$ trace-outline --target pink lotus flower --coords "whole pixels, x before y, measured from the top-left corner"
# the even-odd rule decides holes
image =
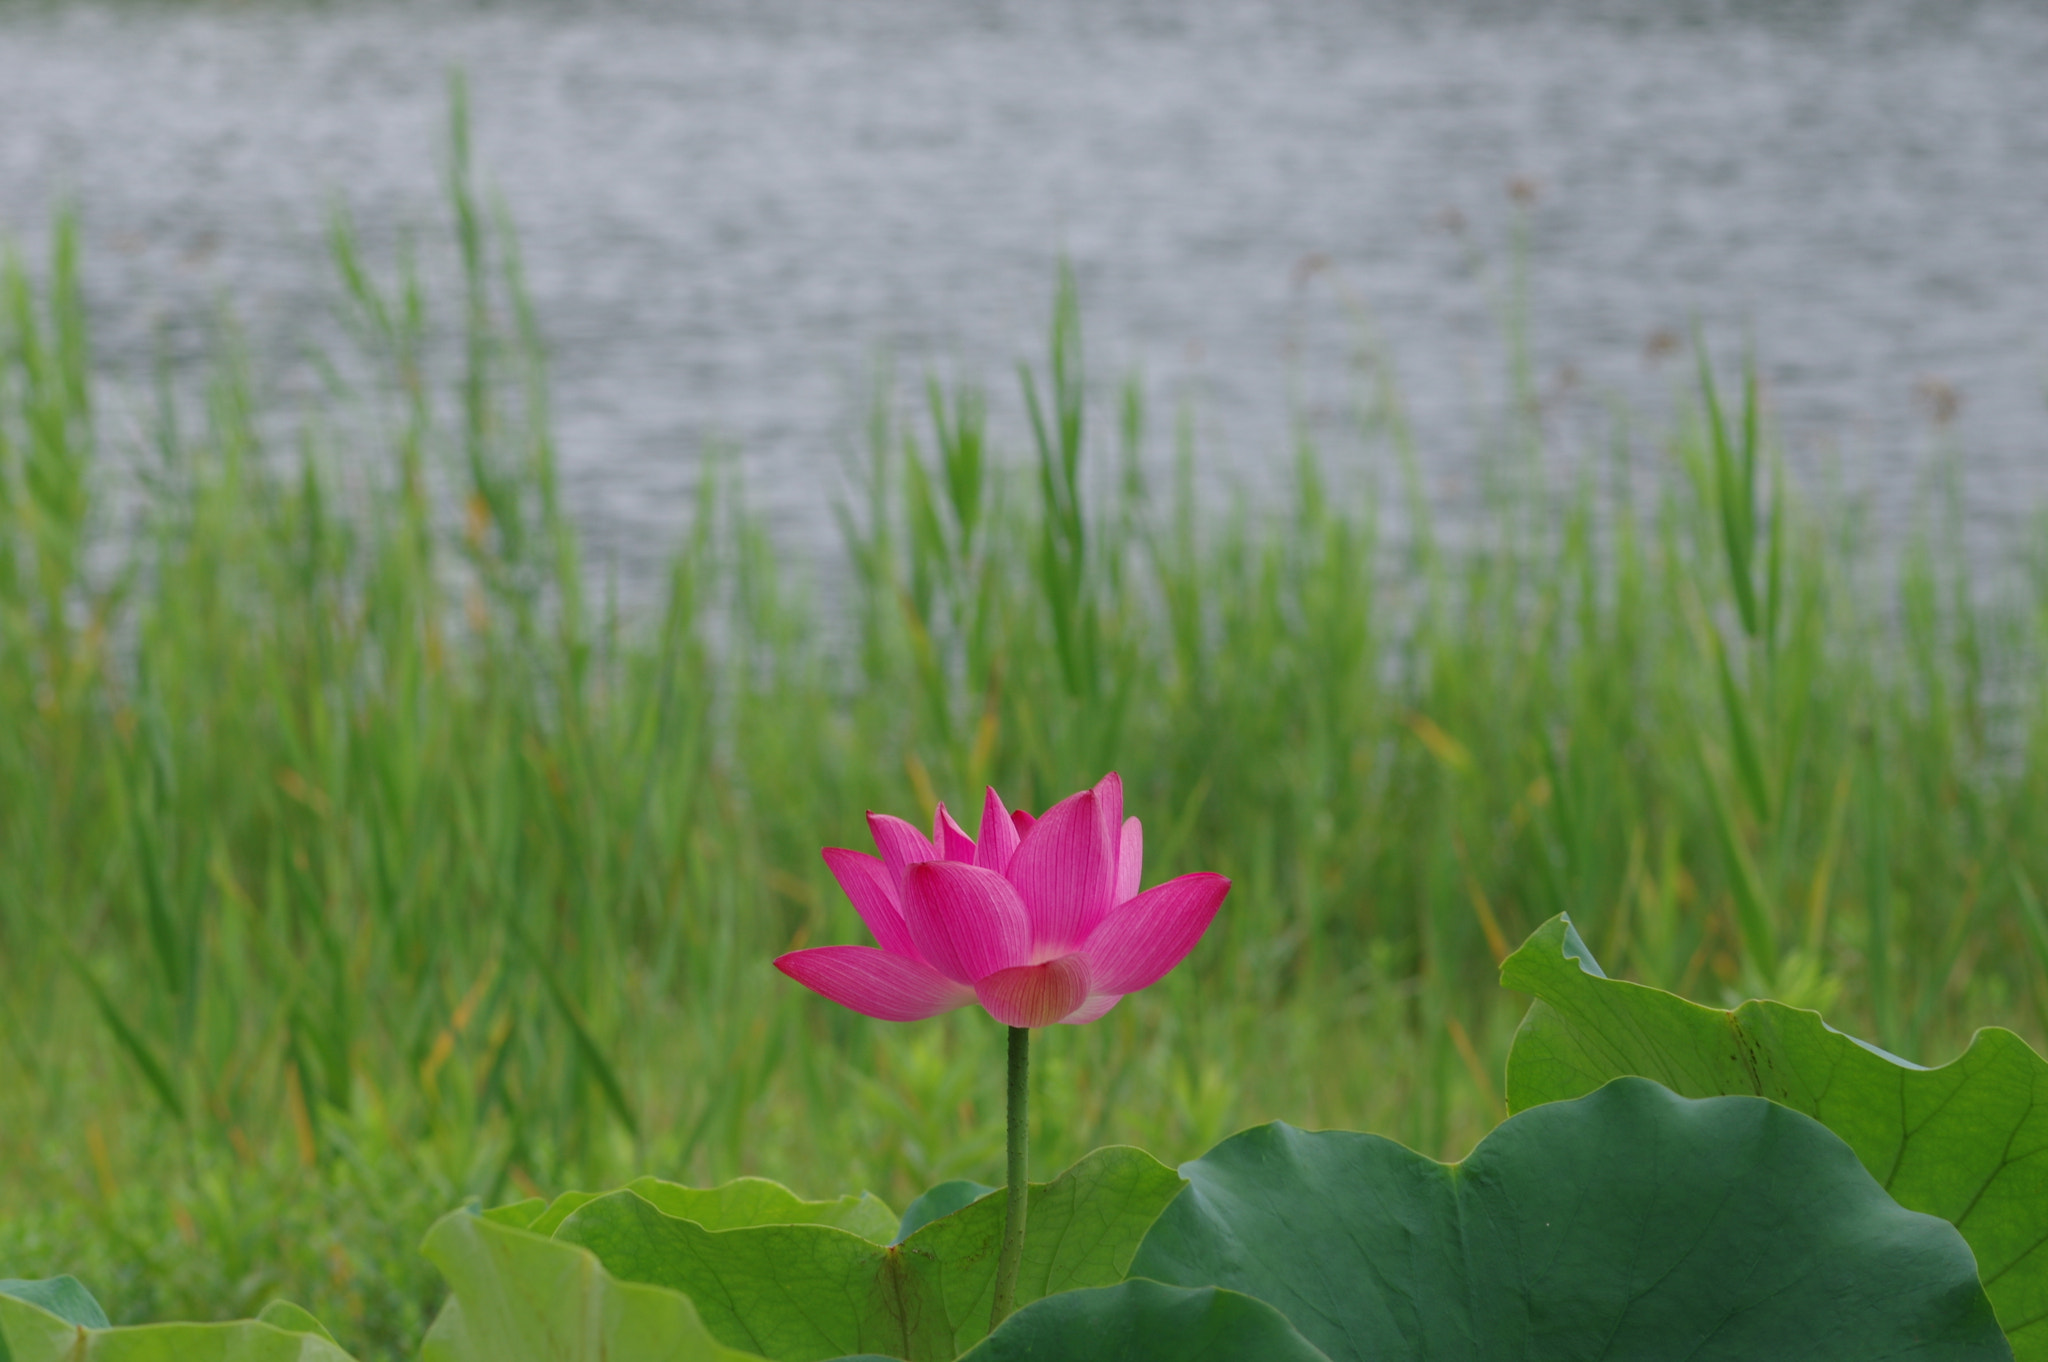
[[[1189,874],[1139,893],[1143,833],[1138,818],[1124,819],[1121,779],[1113,772],[1094,787],[1063,800],[1037,819],[1007,809],[993,788],[987,792],[978,841],[968,836],[939,804],[931,838],[903,819],[870,813],[867,820],[881,857],[830,847],[822,855],[880,946],[831,946],[788,952],[775,966],[805,986],[861,1014],[892,1022],[922,1019],[977,1002],[999,1021],[1014,1028],[1086,1023],[1102,1017],[1123,995],[1150,986],[1177,965],[1204,934],[1231,885],[1216,873]]]

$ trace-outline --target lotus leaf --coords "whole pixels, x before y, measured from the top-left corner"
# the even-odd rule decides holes
[[[709,1231],[792,1223],[832,1226],[877,1242],[884,1242],[897,1231],[899,1217],[883,1202],[869,1193],[844,1196],[831,1201],[805,1201],[778,1183],[757,1177],[740,1178],[713,1189],[695,1189],[645,1176],[630,1183],[626,1187],[666,1214],[695,1222]]]
[[[2010,1030],[1981,1029],[1963,1055],[1940,1068],[1922,1068],[1828,1027],[1818,1014],[1768,1001],[1750,1001],[1731,1011],[1700,1006],[1657,989],[1606,978],[1565,917],[1546,922],[1502,967],[1503,983],[1537,998],[1515,1039],[1508,1064],[1507,1093],[1511,1111],[1580,1096],[1625,1073],[1649,1077],[1688,1097],[1753,1093],[1814,1117],[1846,1141],[1869,1172],[1901,1205],[1951,1221],[1972,1248],[1988,1294],[2021,1362],[2048,1362],[2048,1063]]]
[[[986,1196],[923,1227],[895,1246],[827,1225],[797,1224],[714,1230],[665,1212],[630,1188],[593,1201],[566,1219],[556,1238],[590,1248],[614,1277],[681,1290],[695,1302],[709,1330],[724,1342],[784,1362],[814,1362],[868,1350],[915,1362],[947,1362],[986,1335],[1003,1217],[1003,1196]],[[1033,1184],[1018,1303],[1062,1291],[1117,1283],[1146,1229],[1181,1187],[1180,1178],[1141,1150],[1114,1147],[1094,1152],[1049,1184]]]
[[[463,1211],[446,1216],[429,1231],[423,1249],[449,1282],[454,1293],[423,1344],[419,1362],[741,1362],[749,1356],[724,1347],[706,1331],[687,1297],[661,1287],[616,1281],[583,1249]]]
[[[91,1329],[110,1328],[110,1322],[99,1302],[74,1276],[62,1275],[54,1278],[35,1280],[9,1279],[0,1281],[0,1294],[28,1302],[69,1322]]]
[[[972,1180],[957,1179],[938,1184],[914,1199],[905,1210],[891,1242],[900,1242],[928,1224],[965,1207],[998,1189]]]
[[[304,1308],[289,1300],[277,1299],[268,1303],[258,1314],[257,1321],[288,1332],[313,1334],[330,1342],[335,1342],[333,1336],[317,1318]]]
[[[1498,1126],[1462,1163],[1445,1166],[1380,1137],[1267,1125],[1239,1134],[1181,1170],[1190,1184],[1147,1234],[1130,1274],[1188,1286],[1221,1285],[1272,1303],[1335,1362],[1576,1362],[1603,1357],[1645,1362],[1753,1362],[1759,1358],[1862,1362],[1880,1358],[1996,1362],[2009,1357],[1966,1246],[1950,1224],[1901,1208],[1872,1180],[1843,1142],[1807,1116],[1753,1097],[1688,1100],[1642,1078],[1621,1078],[1580,1100],[1537,1107]]]
[[[1115,1286],[1061,1293],[1022,1309],[961,1359],[969,1362],[1329,1362],[1325,1354],[1312,1346],[1278,1310],[1254,1297],[1218,1288],[1189,1289],[1134,1279]]]
[[[257,1321],[209,1324],[177,1323],[127,1327],[90,1327],[50,1311],[11,1293],[0,1294],[0,1362],[349,1362],[348,1354],[320,1334],[287,1330]]]

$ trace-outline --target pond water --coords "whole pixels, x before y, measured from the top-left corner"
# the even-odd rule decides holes
[[[988,377],[1012,448],[1021,444],[1010,366],[1040,352],[1056,260],[1070,257],[1084,287],[1090,359],[1105,377],[1141,368],[1161,403],[1191,400],[1212,486],[1276,487],[1299,418],[1338,449],[1366,330],[1394,366],[1429,485],[1453,508],[1469,490],[1503,384],[1503,322],[1524,232],[1531,375],[1564,447],[1600,445],[1618,400],[1654,430],[1686,374],[1682,339],[1694,324],[1728,358],[1752,346],[1796,470],[1865,492],[1892,527],[1921,503],[1934,450],[1961,452],[1974,534],[2014,530],[2048,493],[2048,4],[2036,0],[1478,3],[1474,0],[813,0],[172,4],[79,1],[0,9],[0,230],[35,251],[60,201],[80,207],[103,367],[135,379],[161,343],[192,365],[221,306],[237,316],[272,387],[305,386],[304,347],[328,342],[337,289],[321,243],[332,205],[345,202],[373,248],[441,224],[448,71],[469,73],[479,163],[516,220],[553,367],[570,504],[602,550],[640,572],[671,542],[707,441],[734,449],[752,499],[793,543],[829,538],[829,503],[860,437],[877,359]]]

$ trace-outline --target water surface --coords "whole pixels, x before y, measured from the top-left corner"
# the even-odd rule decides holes
[[[0,9],[0,229],[34,247],[60,200],[80,206],[106,367],[140,375],[160,338],[192,357],[223,300],[248,330],[267,380],[290,395],[304,345],[325,342],[336,289],[320,243],[331,204],[345,201],[374,247],[440,223],[447,71],[470,72],[480,161],[515,218],[552,352],[570,502],[599,544],[638,571],[671,539],[708,439],[737,449],[750,494],[794,543],[824,539],[843,458],[858,441],[874,359],[990,375],[1016,442],[1009,365],[1040,347],[1055,259],[1070,256],[1085,287],[1091,356],[1105,375],[1140,366],[1163,399],[1193,393],[1213,479],[1272,487],[1299,417],[1331,437],[1360,386],[1354,360],[1364,328],[1391,354],[1432,487],[1454,507],[1469,488],[1499,378],[1514,221],[1526,221],[1532,373],[1565,445],[1598,441],[1615,398],[1655,418],[1682,377],[1682,357],[1661,353],[1694,322],[1727,355],[1752,345],[1796,467],[1811,479],[1831,467],[1896,526],[1923,498],[1929,452],[1944,441],[1963,452],[1974,526],[1988,537],[2048,492],[2048,5],[2035,0],[1702,5],[1656,0],[1522,4],[1176,0],[757,0],[753,3],[129,3]]]

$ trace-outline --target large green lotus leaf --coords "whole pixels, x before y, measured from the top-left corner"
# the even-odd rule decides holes
[[[212,1324],[183,1323],[97,1329],[82,1326],[11,1295],[0,1295],[0,1362],[349,1362],[349,1356],[333,1343],[315,1334],[289,1331],[254,1321]]]
[[[1283,1315],[1260,1299],[1216,1288],[1189,1289],[1134,1279],[1115,1286],[1061,1293],[1021,1309],[966,1355],[961,1362],[1330,1362]]]
[[[773,1225],[716,1231],[664,1212],[630,1189],[595,1201],[568,1217],[556,1237],[591,1249],[615,1277],[682,1290],[695,1302],[711,1332],[726,1343],[784,1362],[809,1362],[869,1351],[918,1362],[947,1362],[986,1334],[1004,1214],[1004,1194],[992,1194],[919,1229],[899,1244],[888,1247],[839,1228],[815,1224]],[[1049,1184],[1033,1184],[1017,1298],[1021,1304],[1053,1293],[1120,1282],[1143,1234],[1182,1185],[1179,1176],[1136,1148],[1096,1150]]]
[[[885,1243],[895,1236],[900,1219],[883,1201],[866,1192],[829,1201],[805,1201],[779,1183],[760,1178],[744,1177],[711,1189],[696,1189],[644,1176],[626,1187],[668,1215],[695,1222],[710,1231],[770,1225],[811,1224],[833,1226],[878,1243]]]
[[[422,1346],[420,1362],[741,1362],[750,1355],[726,1348],[707,1331],[687,1297],[662,1287],[614,1280],[588,1251],[464,1211],[446,1216],[429,1230],[422,1250],[450,1282],[453,1295]]]
[[[1507,1093],[1512,1111],[1583,1095],[1622,1073],[1650,1077],[1687,1096],[1754,1093],[1811,1115],[1844,1139],[1869,1171],[1901,1205],[1950,1220],[1970,1245],[1993,1306],[2022,1362],[2048,1362],[2048,1064],[2013,1032],[1981,1029],[1963,1055],[1940,1068],[1923,1069],[1827,1027],[1818,1014],[1767,1001],[1747,1002],[1733,1012],[1703,1007],[1653,988],[1605,978],[1567,919],[1546,922],[1502,967],[1503,983],[1537,998],[1515,1039],[1508,1062]]]
[[[1689,1100],[1642,1078],[1620,1078],[1586,1098],[1538,1107],[1503,1122],[1460,1164],[1442,1165],[1379,1137],[1343,1132],[1305,1133],[1277,1123],[1240,1133],[1181,1170],[1191,1184],[1152,1228],[1132,1265],[1132,1274],[1185,1285],[1217,1284],[1266,1299],[1335,1362],[1570,1362],[1604,1357],[1639,1362],[1873,1362],[1999,1362],[2010,1357],[1961,1236],[1943,1220],[1902,1209],[1872,1180],[1843,1142],[1807,1116],[1754,1097]]]

